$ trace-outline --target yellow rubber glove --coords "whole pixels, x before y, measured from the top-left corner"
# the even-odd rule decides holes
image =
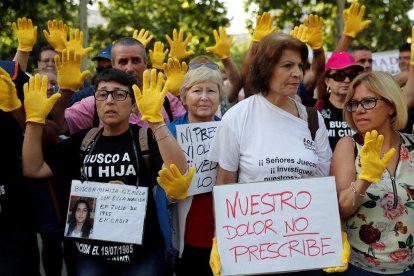
[[[219,58],[221,59],[225,59],[230,57],[230,47],[234,37],[233,35],[229,36],[227,36],[226,29],[222,27],[219,27],[219,32],[216,31],[218,30],[214,30],[213,33],[216,43],[215,45],[211,47],[207,47],[206,50],[207,52],[211,52]]]
[[[364,180],[368,182],[372,183],[380,181],[382,175],[388,163],[395,153],[397,151],[392,147],[381,159],[380,155],[384,136],[378,134],[376,130],[372,130],[371,132],[366,132],[364,139],[364,144],[360,151],[360,155],[361,171],[358,177],[358,179]]]
[[[359,3],[354,3],[349,7],[350,8],[343,11],[344,25],[344,29],[343,34],[350,37],[354,38],[371,23],[371,20],[364,20],[363,22],[363,18],[365,11],[365,7],[363,4],[359,10]]]
[[[323,18],[316,15],[311,14],[308,20],[304,19],[304,24],[307,28],[307,41],[306,43],[314,50],[321,49],[323,45],[323,33],[322,29],[323,25]]]
[[[65,42],[67,39],[68,34],[69,30],[68,25],[64,24],[62,20],[58,21],[56,19],[52,20],[49,20],[47,23],[48,27],[48,31],[44,30],[43,29],[43,33],[46,39],[51,46],[54,47],[55,51],[59,52],[60,53],[66,48],[65,46]]]
[[[213,239],[213,241],[212,250],[211,250],[209,263],[214,276],[220,276],[221,267],[221,263],[219,254],[218,250],[217,241],[216,235]]]
[[[180,94],[180,88],[183,81],[188,68],[187,64],[183,61],[180,66],[180,64],[179,60],[175,58],[169,58],[167,63],[164,63],[163,66],[164,73],[166,77],[169,82],[169,92],[175,96],[179,96]]]
[[[21,101],[17,98],[17,93],[14,82],[11,80],[10,76],[4,69],[0,67],[0,110],[4,111],[5,112],[9,112],[17,109],[21,107]]]
[[[79,53],[75,54],[75,49],[64,49],[62,52],[62,59],[57,54],[54,58],[57,69],[57,81],[60,89],[65,89],[70,90],[74,92],[78,91],[83,84],[86,78],[90,74],[89,70],[83,71],[85,72],[80,72],[81,64],[81,57]]]
[[[414,25],[412,28],[412,37],[411,50],[411,54],[410,65],[414,65],[414,42],[413,44],[414,38]]]
[[[351,248],[349,242],[347,238],[347,233],[343,231],[342,232],[342,239],[343,249],[341,257],[342,261],[344,264],[344,266],[334,267],[326,268],[322,270],[326,272],[328,273],[343,272],[347,270],[350,256],[351,254]]]
[[[308,41],[308,29],[305,25],[301,24],[300,26],[295,26],[293,30],[290,33],[290,35],[298,39],[304,43],[307,43]]]
[[[149,31],[144,30],[146,29],[141,29],[138,34],[138,30],[134,30],[133,34],[133,38],[139,41],[146,47],[149,42],[153,39],[153,35],[150,35]]]
[[[17,23],[12,24],[12,28],[18,40],[18,46],[17,50],[24,52],[31,52],[34,44],[36,43],[37,39],[37,27],[33,27],[32,21],[31,19],[27,19],[25,17],[21,18],[18,18]]]
[[[181,29],[177,35],[177,29],[173,29],[173,38],[172,40],[168,34],[167,33],[166,38],[170,46],[170,50],[169,57],[176,58],[180,60],[182,60],[188,57],[189,56],[194,54],[193,50],[187,51],[186,50],[187,44],[188,44],[192,37],[190,33],[184,41],[183,38],[184,33]]]
[[[159,72],[157,78],[157,70],[152,68],[151,73],[151,77],[149,80],[149,74],[148,70],[144,71],[143,76],[143,88],[142,93],[138,85],[133,85],[132,89],[133,88],[137,106],[142,115],[141,120],[153,123],[163,122],[162,110],[164,99],[168,90],[168,79],[166,83],[163,78],[163,73]]]
[[[83,47],[83,32],[78,29],[70,29],[70,31],[69,40],[65,41],[65,48],[68,49],[74,49],[76,55],[78,55],[79,53],[80,59],[82,59],[89,53],[94,49],[92,47],[84,48]]]
[[[274,31],[275,31],[276,27],[272,27],[273,22],[275,18],[274,16],[271,16],[270,12],[264,12],[261,16],[257,16],[256,22],[256,26],[253,33],[252,41],[257,42],[261,41],[260,40]]]
[[[171,164],[169,170],[168,168],[164,168],[159,171],[159,177],[157,177],[157,181],[164,190],[168,196],[175,200],[182,200],[187,197],[189,188],[192,181],[193,176],[195,172],[195,167],[191,167],[187,175],[182,175],[175,164]]]
[[[154,45],[154,50],[153,52],[150,48],[149,53],[150,58],[152,66],[152,67],[158,69],[162,69],[163,67],[164,61],[167,54],[169,50],[167,48],[164,52],[164,43],[160,42],[161,41],[156,41]]]
[[[26,122],[34,122],[38,123],[45,124],[45,119],[53,107],[57,100],[61,97],[61,93],[56,93],[48,98],[47,94],[48,80],[48,76],[43,76],[42,81],[40,78],[40,74],[36,74],[34,77],[30,77],[29,82],[24,84],[24,106],[26,114]]]

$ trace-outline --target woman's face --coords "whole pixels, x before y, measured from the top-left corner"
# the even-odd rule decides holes
[[[348,67],[340,70],[331,70],[326,79],[325,80],[326,84],[330,89],[332,94],[336,94],[336,95],[344,97],[347,95],[351,81],[355,78],[357,74],[356,70],[352,67]],[[333,76],[334,74],[346,76],[344,80],[335,80]],[[351,74],[351,77],[347,76]]]
[[[214,116],[218,108],[220,101],[219,91],[219,87],[217,83],[211,80],[206,81],[198,83],[192,86],[187,92],[185,99],[185,104],[187,107],[189,114],[189,118],[191,122],[201,122],[212,121],[214,120]]]
[[[290,96],[295,95],[300,84],[303,79],[303,71],[304,65],[299,52],[291,50],[284,50],[280,58],[278,63],[274,67],[273,72],[271,77],[269,85],[270,89],[269,94],[275,93]]]
[[[365,99],[378,99],[374,108],[367,110],[362,107],[361,103],[359,103],[357,108],[352,114],[352,118],[359,132],[364,133],[368,131],[381,129],[383,126],[387,126],[391,124],[390,115],[394,113],[395,109],[393,105],[384,100],[377,94],[369,90],[362,84],[359,84],[355,89],[354,95],[351,100],[354,101],[361,101]]]
[[[111,94],[109,94],[106,100],[96,100],[96,104],[98,115],[99,117],[106,126],[114,127],[118,127],[122,125],[129,126],[129,118],[132,108],[132,99],[129,93],[124,100],[115,100]],[[127,86],[118,83],[114,81],[104,82],[106,81],[101,81],[99,84],[95,93],[99,92],[101,90],[108,91],[112,92],[118,90],[129,91]]]
[[[79,203],[76,209],[75,218],[77,223],[84,223],[87,216],[88,211],[87,206],[85,203],[81,202],[82,203]]]

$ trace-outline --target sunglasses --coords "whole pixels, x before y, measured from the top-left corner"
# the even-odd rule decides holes
[[[348,77],[350,81],[351,81],[356,78],[359,74],[359,72],[352,71],[347,73],[346,73],[343,71],[337,71],[334,73],[327,76],[338,82],[346,81],[344,80]]]
[[[193,69],[194,69],[204,66],[209,68],[213,70],[219,70],[219,66],[215,63],[189,63],[188,66],[190,70]]]
[[[350,101],[345,104],[345,107],[348,112],[355,112],[360,104],[365,110],[369,110],[375,108],[378,100],[382,100],[387,101],[386,99],[382,98],[376,98],[366,97],[368,98],[363,98],[361,101],[353,100]]]

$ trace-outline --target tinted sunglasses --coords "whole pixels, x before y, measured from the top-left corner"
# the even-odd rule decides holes
[[[353,71],[346,73],[345,72],[340,70],[341,71],[337,71],[334,73],[327,76],[338,82],[342,82],[343,81],[348,77],[350,81],[351,81],[356,78],[359,74],[359,72]]]
[[[189,63],[188,66],[190,70],[193,69],[200,68],[198,67],[204,66],[209,68],[213,70],[219,70],[219,66],[215,63]]]

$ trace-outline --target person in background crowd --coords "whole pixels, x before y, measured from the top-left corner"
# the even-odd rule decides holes
[[[348,92],[349,86],[351,82],[364,68],[360,65],[355,63],[354,58],[347,52],[334,52],[328,60],[325,66],[325,72],[320,79],[318,86],[318,100],[315,105],[315,108],[320,111],[327,129],[328,131],[329,141],[331,149],[334,150],[337,142],[341,137],[348,136],[354,134],[343,119],[343,107],[345,102],[345,98]]]
[[[361,74],[352,82],[345,100],[344,117],[349,126],[356,132],[355,136],[342,138],[338,143],[335,149],[332,161],[331,172],[336,178],[340,215],[344,220],[351,247],[351,256],[348,270],[341,275],[349,275],[368,276],[382,274],[391,275],[412,275],[414,254],[410,247],[414,233],[414,223],[413,219],[414,211],[411,207],[414,202],[413,194],[414,188],[414,169],[412,165],[414,161],[414,137],[397,131],[405,126],[407,118],[406,104],[404,100],[398,84],[390,74],[383,72],[367,72]]]
[[[372,53],[368,46],[363,45],[360,45],[356,46],[352,46],[349,50],[350,54],[355,58],[355,62],[358,64],[362,65],[364,68],[364,72],[368,72],[372,71],[373,61]]]

